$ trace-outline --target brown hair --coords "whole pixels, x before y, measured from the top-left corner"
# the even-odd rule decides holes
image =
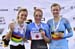
[[[22,11],[26,11],[28,14],[28,10],[25,8],[23,9],[21,9],[18,11],[18,16],[20,13]],[[19,19],[19,16],[18,17],[17,15],[17,19]]]
[[[36,11],[40,11],[42,14],[43,16],[43,11],[40,9],[35,9],[34,12],[34,16],[36,12]]]
[[[58,7],[61,9],[60,5],[56,3],[55,3],[51,5],[51,8],[56,6],[60,6]]]

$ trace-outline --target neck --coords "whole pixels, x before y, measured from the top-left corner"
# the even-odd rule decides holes
[[[41,23],[39,22],[34,22],[38,25]]]
[[[25,22],[22,22],[18,20],[18,24],[23,24]]]
[[[57,22],[59,21],[60,17],[61,16],[56,16],[58,17],[54,17],[54,21]]]

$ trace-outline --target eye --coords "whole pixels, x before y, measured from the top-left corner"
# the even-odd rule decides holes
[[[23,16],[27,17],[27,15],[23,14],[20,15]]]
[[[37,16],[41,17],[43,15],[34,15]]]
[[[24,16],[27,17],[27,15]]]
[[[60,11],[57,9],[53,9],[53,11]]]

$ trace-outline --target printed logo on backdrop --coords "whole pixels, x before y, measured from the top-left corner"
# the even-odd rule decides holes
[[[73,17],[74,22],[75,21],[75,17]]]
[[[75,17],[73,17],[73,21],[75,22]],[[75,32],[75,27],[73,29]]]
[[[14,11],[18,11],[21,7],[19,5],[18,7],[13,9]]]
[[[5,19],[4,17],[0,17],[0,25],[6,24]]]
[[[4,30],[4,28],[0,28],[0,36]]]
[[[75,6],[71,6],[70,9],[75,9]]]
[[[75,9],[75,6],[73,5],[68,8],[70,9]],[[66,7],[61,7],[61,9],[64,9],[68,7]]]
[[[0,36],[4,30],[5,29],[1,27],[6,24],[5,19],[4,17],[0,17]]]
[[[8,11],[8,9],[0,9],[0,11]]]

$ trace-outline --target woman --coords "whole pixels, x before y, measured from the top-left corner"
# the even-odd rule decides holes
[[[9,28],[8,33],[5,38],[8,39],[10,39],[10,44],[9,42],[10,46],[10,49],[25,49],[24,44],[25,38],[26,28],[27,24],[25,22],[27,18],[28,13],[27,9],[20,9],[17,16],[17,20],[15,21],[11,21],[9,25]]]
[[[71,27],[68,20],[64,18],[59,15],[60,13],[61,8],[59,4],[55,3],[51,6],[51,11],[54,17],[54,18],[50,20],[47,22],[50,28],[51,34],[51,38],[52,36],[51,41],[51,42],[49,46],[49,49],[68,49],[68,41],[65,39],[71,37],[73,34]],[[68,34],[66,34],[66,28],[68,32]]]
[[[31,40],[31,49],[48,49],[47,46],[47,42],[51,41],[49,39],[49,29],[47,24],[41,22],[41,21],[43,14],[42,10],[40,9],[36,9],[34,12],[34,18],[35,22],[28,25],[27,28],[27,32],[26,33],[27,37],[26,38]]]

